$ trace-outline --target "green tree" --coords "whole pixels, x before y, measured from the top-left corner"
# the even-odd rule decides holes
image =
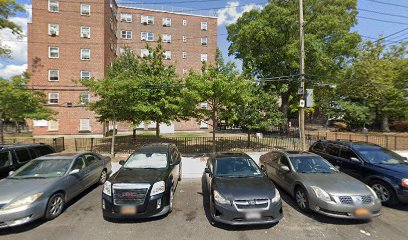
[[[22,33],[22,28],[13,22],[9,20],[11,16],[12,17],[15,16],[16,12],[19,12],[24,11],[24,8],[15,2],[15,0],[0,0],[0,30],[5,29],[9,29],[15,35],[20,36]],[[0,40],[0,57],[5,57],[3,56],[9,57],[10,55],[10,51],[6,46],[2,46]]]
[[[45,119],[47,120],[52,119],[55,112],[45,106],[47,100],[45,94],[41,92],[30,90],[27,86],[28,80],[28,75],[24,73],[24,75],[12,77],[11,80],[8,80],[0,78],[0,142],[4,144],[4,139],[3,126],[4,120],[8,120],[21,122],[30,119]]]
[[[355,129],[360,129],[371,123],[370,108],[362,103],[346,101],[341,100],[336,103],[337,108],[334,114],[337,118],[341,118],[347,125],[347,126],[350,130]]]
[[[299,75],[299,62],[300,57],[299,48],[298,0],[270,0],[262,11],[253,10],[245,13],[233,24],[227,26],[228,34],[228,40],[232,42],[228,50],[230,54],[243,61],[243,69],[246,74],[263,78],[281,76]],[[356,8],[357,0],[330,0],[326,1],[316,0],[311,0],[304,3],[305,26],[306,78],[310,80],[309,76],[336,77],[342,67],[349,62],[351,56],[355,56],[360,37],[358,33],[349,31],[357,22],[356,16],[357,12]],[[289,100],[291,96],[295,98],[299,84],[295,81],[280,82],[270,82],[270,89],[275,89],[281,96],[282,103],[281,108],[284,119],[288,119]]]

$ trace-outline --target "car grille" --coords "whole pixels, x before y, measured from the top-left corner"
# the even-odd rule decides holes
[[[144,204],[146,197],[150,187],[150,184],[114,184],[113,187],[113,200],[115,205],[136,205],[134,206],[142,205]]]
[[[269,209],[270,201],[269,199],[257,199],[253,200],[237,200],[233,201],[233,203],[235,207],[238,211],[242,211],[259,210],[265,210]]]
[[[340,196],[338,197],[341,203],[343,204],[347,204],[351,205],[356,204],[369,204],[373,202],[373,200],[371,196],[367,195],[362,195],[364,196]]]

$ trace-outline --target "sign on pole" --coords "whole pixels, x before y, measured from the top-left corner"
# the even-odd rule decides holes
[[[306,101],[305,105],[307,105],[304,107],[308,108],[312,108],[314,104],[314,102],[313,97],[314,99],[313,93],[313,89],[306,89],[305,99]]]

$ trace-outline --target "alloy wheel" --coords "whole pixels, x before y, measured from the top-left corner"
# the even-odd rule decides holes
[[[99,182],[100,184],[104,184],[106,182],[107,178],[107,172],[104,170],[103,170],[100,177]]]
[[[305,194],[304,195],[303,191],[299,190],[296,193],[296,201],[298,205],[302,210],[306,209],[306,204],[307,202]]]
[[[382,185],[378,183],[374,184],[372,187],[373,191],[374,190],[378,197],[382,202],[386,202],[390,200],[390,193],[388,189]]]
[[[54,217],[59,215],[62,211],[64,203],[64,201],[62,197],[60,196],[55,196],[57,197],[53,198],[50,204],[51,205],[49,211],[50,215]]]

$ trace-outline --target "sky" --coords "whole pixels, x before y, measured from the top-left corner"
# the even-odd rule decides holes
[[[195,9],[194,13],[207,14],[218,16],[218,46],[222,52],[225,58],[236,63],[239,69],[241,66],[241,62],[232,56],[228,56],[228,48],[230,44],[227,40],[227,35],[226,26],[234,22],[246,11],[254,9],[262,9],[268,0],[234,0],[230,1],[218,0],[154,0],[150,1],[144,0],[120,0],[117,2],[150,3],[141,5],[147,8],[183,10],[190,9]],[[359,15],[358,20],[358,24],[351,30],[359,32],[363,36],[371,40],[377,39],[381,36],[385,36],[392,34],[408,27],[408,0],[358,0]],[[0,58],[0,77],[6,78],[20,74],[26,70],[27,66],[27,38],[24,36],[18,39],[7,30],[0,30],[0,38],[2,45],[6,45],[12,50],[11,59]],[[25,35],[27,28],[27,22],[31,14],[31,0],[17,0],[17,2],[25,7],[27,11],[9,19],[22,27]],[[407,30],[388,38],[392,41],[408,40],[408,30]],[[201,11],[195,10],[206,9]]]

